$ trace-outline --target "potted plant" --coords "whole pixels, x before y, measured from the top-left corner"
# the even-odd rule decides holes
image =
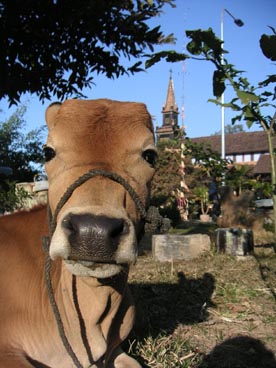
[[[200,216],[200,220],[204,222],[210,222],[211,220],[211,218],[208,213],[211,207],[211,203],[209,202],[209,198],[208,189],[206,186],[202,185],[203,186],[198,186],[193,189],[192,191],[195,197],[195,201],[199,201],[200,203],[200,208],[201,212]]]

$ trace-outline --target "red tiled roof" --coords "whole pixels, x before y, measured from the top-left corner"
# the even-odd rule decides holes
[[[264,131],[257,131],[255,132],[242,132],[229,134],[225,134],[225,151],[227,155],[239,154],[259,153],[264,153],[268,152],[268,144],[266,134]],[[221,152],[221,135],[212,135],[214,136],[199,137],[190,139],[196,143],[200,143],[209,144],[214,151]],[[274,145],[276,148],[276,136],[274,139]]]
[[[271,170],[270,157],[268,154],[264,154],[262,155],[261,155],[256,165],[253,170],[253,173],[256,174],[267,174],[271,173]]]

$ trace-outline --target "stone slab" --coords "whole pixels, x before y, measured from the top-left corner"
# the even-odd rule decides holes
[[[216,250],[221,253],[225,253],[234,256],[245,256],[249,254],[253,253],[254,247],[254,242],[253,231],[249,229],[233,228],[219,228],[215,230],[216,234],[216,238],[215,242],[216,246]]]
[[[168,262],[178,260],[189,260],[197,258],[205,252],[210,251],[211,247],[211,242],[209,236],[205,234],[182,235],[166,234],[161,235],[152,235],[152,253],[155,260],[161,262]]]

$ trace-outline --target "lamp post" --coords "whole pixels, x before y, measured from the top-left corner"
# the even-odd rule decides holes
[[[221,158],[225,160],[225,122],[224,103],[224,91],[221,96],[221,146]],[[244,24],[242,20],[240,19],[235,18],[228,10],[224,8],[221,13],[221,21],[220,25],[221,37],[222,44],[224,41],[224,12],[225,12],[233,19],[235,24],[239,27],[242,27]],[[223,66],[224,63],[224,54],[222,52],[221,62]]]

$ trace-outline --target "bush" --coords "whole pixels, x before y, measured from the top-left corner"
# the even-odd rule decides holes
[[[0,182],[0,213],[11,212],[15,210],[23,208],[25,200],[32,197],[31,196],[27,191],[26,191],[22,188],[16,188],[16,184],[14,181],[4,180]]]

